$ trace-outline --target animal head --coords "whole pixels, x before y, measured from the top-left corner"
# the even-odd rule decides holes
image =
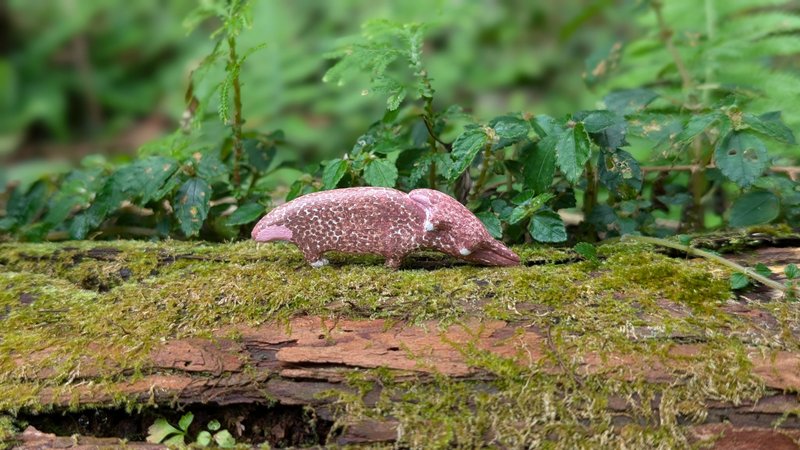
[[[480,220],[470,211],[455,199],[439,191],[428,189],[417,189],[408,194],[409,199],[422,209],[425,214],[425,220],[423,226],[423,240],[422,244],[459,258],[483,264],[508,266],[519,264],[520,260],[516,254],[490,235]]]

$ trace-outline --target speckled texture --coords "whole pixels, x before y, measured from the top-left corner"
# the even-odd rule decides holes
[[[278,207],[261,219],[252,232],[253,239],[264,242],[282,240],[293,242],[299,247],[308,262],[315,266],[325,265],[324,252],[333,250],[348,253],[370,253],[385,256],[387,266],[398,268],[405,256],[418,249],[433,249],[466,260],[487,265],[515,265],[519,263],[519,257],[501,243],[492,238],[479,219],[455,199],[435,190],[419,189],[406,194],[395,189],[364,187],[332,190],[308,194]]]

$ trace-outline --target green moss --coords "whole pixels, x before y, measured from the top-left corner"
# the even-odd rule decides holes
[[[529,246],[515,248],[529,267],[483,268],[466,265],[447,266],[452,260],[435,254],[423,253],[407,263],[409,268],[395,272],[382,266],[379,258],[332,255],[332,267],[310,269],[292,245],[216,244],[177,242],[154,243],[118,241],[102,243],[0,245],[0,399],[0,412],[49,407],[37,403],[42,388],[53,388],[69,398],[73,380],[91,371],[97,391],[109,393],[109,384],[122,378],[121,371],[138,374],[152,349],[164,340],[193,336],[209,336],[230,325],[252,325],[309,314],[411,321],[415,324],[434,319],[445,325],[468,319],[502,319],[532,327],[548,335],[548,353],[542,362],[529,367],[477,350],[477,346],[462,348],[472,365],[494,376],[494,381],[451,380],[440,376],[430,383],[396,382],[385,370],[350,379],[358,394],[341,397],[340,421],[347,424],[361,417],[396,418],[402,423],[404,446],[471,447],[487,440],[504,447],[547,445],[564,448],[607,447],[684,447],[688,443],[678,418],[703,419],[707,399],[740,402],[760,396],[764,388],[751,374],[743,339],[759,343],[744,320],[721,308],[730,298],[726,271],[706,261],[667,257],[643,245],[618,243],[599,247],[600,262],[575,262],[571,251]],[[641,370],[622,364],[592,376],[579,371],[583,360],[596,354],[603,358],[634,356],[646,366],[675,362],[672,336],[704,342],[701,354],[679,359],[683,383],[663,392],[645,381]],[[766,305],[779,322],[784,334],[764,338],[763,344],[797,350],[797,310],[784,304]],[[368,407],[359,402],[376,378],[384,388],[379,404]],[[632,421],[621,424],[607,405],[619,399],[628,402]],[[117,396],[117,403],[131,409],[139,406],[123,396]],[[86,356],[99,354],[94,346],[101,345],[103,358],[90,364]],[[661,398],[661,408],[654,413],[647,399]],[[434,270],[412,269],[433,262],[440,267]],[[31,374],[47,373],[40,381],[30,381]]]

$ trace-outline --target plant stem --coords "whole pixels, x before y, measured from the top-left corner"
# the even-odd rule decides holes
[[[674,44],[672,39],[673,31],[667,25],[662,12],[662,4],[660,0],[650,2],[656,16],[659,28],[660,36],[672,57],[675,63],[682,80],[684,90],[688,91],[693,87],[694,83],[690,74],[680,54]]]
[[[671,241],[659,238],[641,236],[625,235],[619,239],[624,242],[629,241],[640,242],[670,248],[681,251],[691,255],[701,257],[716,262],[729,268],[736,272],[741,273],[773,289],[778,290],[787,294],[792,294],[796,295],[800,294],[800,287],[791,288],[784,285],[777,281],[770,279],[759,274],[753,270],[726,259],[716,254]]]
[[[232,79],[233,91],[234,115],[232,124],[233,138],[233,184],[238,187],[240,183],[240,163],[242,156],[242,127],[243,123],[242,118],[241,86],[240,87],[239,72],[237,66],[239,63],[236,52],[236,40],[234,36],[228,36],[229,56],[229,70],[233,70],[233,75]]]
[[[598,188],[596,176],[594,168],[590,161],[586,161],[585,170],[587,183],[587,187],[583,197],[583,212],[584,218],[588,218],[598,203]],[[587,229],[588,239],[592,241],[596,240],[596,231],[594,226],[587,224]]]
[[[490,160],[492,156],[491,150],[492,146],[491,140],[484,148],[483,156],[483,160],[481,164],[479,176],[472,193],[472,199],[476,199],[483,191],[484,186],[488,178],[488,174],[490,166]]]

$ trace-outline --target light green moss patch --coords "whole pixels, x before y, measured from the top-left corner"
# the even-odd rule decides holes
[[[548,336],[548,354],[543,362],[528,368],[472,348],[462,348],[472,365],[496,376],[494,382],[438,379],[431,383],[394,382],[385,371],[373,371],[369,379],[380,378],[385,392],[376,407],[364,407],[358,395],[341,397],[342,423],[363,417],[396,418],[402,423],[402,443],[414,447],[470,447],[487,440],[511,448],[557,442],[561,448],[612,447],[684,447],[688,442],[678,419],[701,420],[708,399],[739,403],[762,395],[764,387],[751,373],[746,348],[769,344],[772,349],[797,350],[798,308],[785,304],[765,305],[778,322],[778,336],[758,334],[748,322],[722,308],[731,300],[726,271],[705,261],[669,257],[642,245],[618,243],[599,247],[599,262],[578,261],[571,251],[528,246],[515,249],[531,265],[509,268],[484,268],[465,265],[446,266],[450,259],[426,252],[407,264],[437,269],[388,270],[377,257],[332,255],[332,266],[314,270],[305,264],[296,248],[287,244],[257,245],[251,242],[228,244],[112,241],[57,244],[5,244],[0,250],[0,412],[48,408],[36,402],[41,388],[54,387],[69,397],[74,380],[91,371],[95,390],[106,390],[109,382],[136,377],[153,348],[164,340],[193,336],[208,336],[231,325],[253,325],[308,315],[421,322],[433,320],[445,325],[468,319],[500,319],[533,327]],[[683,381],[667,390],[644,382],[641,374],[622,364],[601,374],[587,375],[578,371],[587,356],[634,357],[645,366],[679,358],[669,353],[676,341],[703,343],[701,354],[681,359],[684,368],[675,377]],[[621,422],[608,407],[612,401],[627,402],[631,420]],[[350,381],[367,393],[373,382],[355,379]],[[660,397],[661,409],[653,413],[648,400]],[[22,381],[37,372],[48,374],[40,381]],[[558,375],[542,367],[568,369]],[[118,403],[136,408],[121,396]]]

